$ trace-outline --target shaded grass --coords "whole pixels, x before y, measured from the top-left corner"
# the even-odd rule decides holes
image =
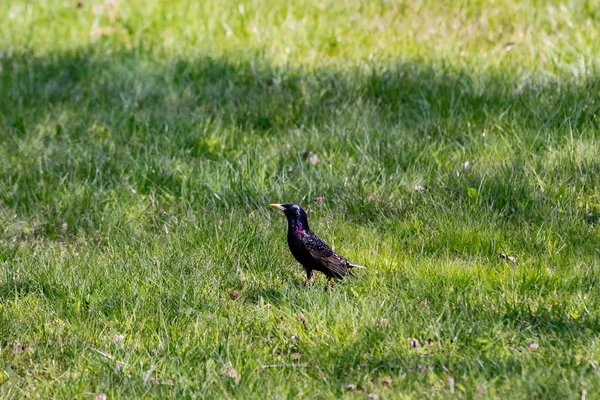
[[[506,1],[495,4],[353,2],[348,5],[320,1],[264,4],[123,3],[112,23],[105,8],[98,18],[91,7],[51,6],[46,2],[1,4],[8,21],[0,31],[0,263],[0,392],[3,397],[69,397],[105,393],[110,397],[362,397],[373,392],[384,397],[576,397],[597,392],[598,321],[599,196],[597,39],[597,4],[589,2],[556,5]],[[310,288],[299,287],[300,271],[285,247],[285,222],[264,208],[273,201],[298,201],[308,210],[312,228],[348,258],[370,268],[327,295],[322,280]],[[316,152],[320,161],[313,166],[303,158],[304,150]],[[93,20],[112,29],[95,39]],[[519,257],[518,265],[499,260],[500,252]]]

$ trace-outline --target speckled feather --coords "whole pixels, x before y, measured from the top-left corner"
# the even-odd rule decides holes
[[[304,230],[301,238],[302,242],[313,258],[325,268],[320,271],[331,277],[340,278],[346,276],[353,276],[350,271],[351,265],[347,260],[335,252],[322,240],[310,230]],[[321,269],[315,268],[313,268],[319,270]]]
[[[350,268],[366,268],[350,262],[334,251],[309,228],[306,214],[302,208],[295,204],[278,204],[274,205],[284,211],[288,221],[288,244],[291,252],[295,258],[305,269],[307,276],[307,281],[312,279],[314,269],[323,273],[329,278],[341,278],[352,275]]]

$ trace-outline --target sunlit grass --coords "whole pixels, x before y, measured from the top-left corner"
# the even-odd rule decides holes
[[[597,116],[600,105],[598,70],[600,7],[593,1],[395,2],[276,1],[272,2],[60,2],[0,2],[0,282],[0,398],[95,396],[104,392],[110,398],[184,397],[231,398],[349,397],[418,398],[473,397],[480,398],[591,397],[598,392],[599,269],[600,171]],[[266,208],[272,202],[298,202],[308,211],[311,228],[346,257],[369,268],[352,280],[338,283],[328,295],[321,277],[313,287],[301,287],[302,271],[287,250],[284,217]],[[306,161],[306,150],[317,154],[317,164]],[[501,253],[518,259],[517,264],[500,258]]]

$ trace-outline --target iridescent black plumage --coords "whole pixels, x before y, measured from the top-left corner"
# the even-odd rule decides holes
[[[295,258],[305,269],[307,276],[306,283],[313,279],[313,270],[322,272],[327,276],[329,285],[332,278],[336,278],[340,279],[347,276],[352,276],[350,268],[365,268],[350,262],[335,252],[313,232],[310,230],[305,211],[299,206],[295,204],[271,204],[271,206],[278,208],[284,212],[288,221],[288,243],[291,253]]]

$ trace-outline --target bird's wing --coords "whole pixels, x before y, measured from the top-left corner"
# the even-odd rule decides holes
[[[349,265],[348,261],[338,254],[333,251],[329,246],[311,231],[308,231],[303,235],[302,240],[305,247],[309,252],[312,257],[335,274],[342,276],[346,276],[349,272],[348,269]]]
[[[357,264],[350,262],[348,262],[350,268],[367,269],[367,267]]]

